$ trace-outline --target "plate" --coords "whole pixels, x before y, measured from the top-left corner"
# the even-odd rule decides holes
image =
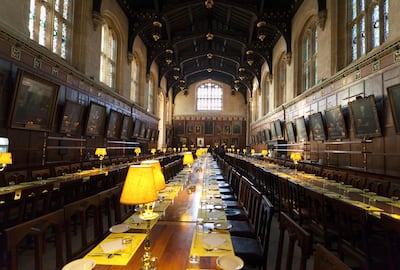
[[[96,265],[96,264],[95,260],[87,258],[81,258],[83,259],[78,259],[71,262],[66,265],[61,269],[63,270],[89,270],[93,269]]]
[[[216,263],[219,268],[223,270],[235,270],[242,269],[244,265],[244,263],[242,259],[240,257],[232,255],[222,255],[224,256],[220,256],[216,259]]]
[[[229,222],[218,222],[220,223],[215,223],[214,226],[215,229],[220,230],[228,230],[233,227],[232,226]]]
[[[122,233],[127,232],[130,228],[128,224],[120,224],[112,226],[109,230],[111,233]]]

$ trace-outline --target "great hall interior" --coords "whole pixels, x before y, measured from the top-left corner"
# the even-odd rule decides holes
[[[400,0],[191,0],[187,1],[165,0],[2,0],[0,13],[0,269],[111,269],[282,269],[397,269],[400,261],[400,62]],[[145,178],[154,186],[146,188],[142,178],[148,166],[153,173]],[[158,173],[162,175],[161,188],[156,179]],[[143,196],[154,189],[151,200]]]

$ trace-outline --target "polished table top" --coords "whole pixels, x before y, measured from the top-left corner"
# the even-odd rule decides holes
[[[175,269],[173,270],[186,269],[216,269],[216,260],[219,255],[229,254],[233,256],[233,249],[230,240],[229,232],[212,232],[204,228],[208,225],[206,221],[203,222],[203,237],[210,235],[224,234],[229,240],[227,244],[230,250],[212,251],[199,253],[200,261],[197,265],[189,263],[189,257],[191,253],[196,248],[193,243],[199,233],[195,228],[199,228],[199,217],[202,211],[201,206],[205,193],[209,202],[213,199],[209,196],[212,190],[205,191],[204,180],[191,178],[188,167],[175,180],[168,184],[166,193],[159,194],[166,200],[171,199],[170,203],[165,209],[161,209],[160,216],[156,223],[152,226],[149,237],[151,245],[151,255],[158,258],[158,269],[162,270]],[[126,265],[105,265],[97,264],[94,269],[98,270],[133,269],[139,269],[142,265],[142,257],[144,253],[144,243],[143,241]],[[124,222],[132,224],[130,228],[134,228],[141,225],[135,223],[137,219],[133,216]],[[217,172],[216,163],[215,161],[206,166],[213,166],[208,171]],[[167,194],[175,192],[176,196],[174,197]],[[91,252],[84,257],[88,258]],[[131,229],[128,233],[135,231]],[[214,179],[214,189],[216,182]]]

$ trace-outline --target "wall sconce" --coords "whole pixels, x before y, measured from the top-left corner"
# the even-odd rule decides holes
[[[251,50],[247,50],[246,53],[247,58],[247,62],[249,66],[253,66],[252,65],[254,62],[254,54],[252,53],[255,53]]]
[[[95,153],[95,155],[99,157],[100,163],[100,170],[102,170],[102,162],[104,158],[107,154],[106,148],[96,148]]]
[[[266,37],[266,22],[264,21],[259,21],[257,24],[257,30],[258,28],[257,35],[258,39],[263,42]]]
[[[157,42],[161,37],[161,33],[162,23],[158,21],[153,21],[153,35],[152,33],[153,39]]]
[[[135,151],[136,156],[139,156],[141,152],[141,148],[140,147],[136,147],[138,148],[135,148],[134,153]]]
[[[245,73],[245,68],[241,67],[238,71],[239,71],[239,75],[238,76],[240,80],[244,80],[246,78]]]
[[[146,221],[147,225],[146,230],[146,237],[144,245],[144,253],[142,259],[143,264],[141,269],[149,270],[152,269],[156,269],[156,265],[152,265],[153,258],[150,251],[151,247],[149,238],[150,228],[150,221],[159,217],[159,215],[153,211],[153,204],[158,199],[157,190],[154,178],[154,170],[153,166],[147,165],[131,165],[128,170],[128,171],[120,198],[120,202],[123,204],[144,206],[144,212],[139,213],[140,218]]]
[[[172,63],[173,59],[172,60],[173,56],[173,50],[171,49],[166,49],[165,51],[166,55],[165,60],[166,64],[169,65]]]
[[[11,152],[0,152],[0,171],[4,171],[7,165],[12,164],[12,156]]]

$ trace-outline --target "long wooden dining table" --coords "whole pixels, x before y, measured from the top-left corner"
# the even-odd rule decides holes
[[[217,220],[210,218],[209,220],[200,218],[204,205],[208,205],[206,213],[213,213],[212,204],[218,204],[216,175],[222,175],[215,162],[209,157],[202,161],[208,163],[208,179],[212,179],[205,184],[206,179],[197,179],[197,174],[192,172],[193,168],[186,168],[178,175],[172,179],[167,185],[166,191],[158,195],[163,199],[157,203],[162,204],[166,201],[170,201],[164,206],[155,205],[155,211],[159,213],[159,219],[151,225],[151,229],[148,236],[151,244],[151,255],[157,258],[157,269],[164,270],[172,269],[176,270],[183,269],[216,269],[216,259],[221,255],[234,255],[232,244],[230,241],[230,235],[228,230],[214,230],[213,225]],[[142,268],[142,259],[144,252],[144,246],[146,241],[142,241],[135,249],[133,254],[125,265],[116,265],[111,261],[107,264],[96,263],[95,270],[138,269]],[[196,248],[195,241],[198,241],[200,233],[202,238],[221,237],[226,237],[227,241],[224,245],[224,249],[204,250],[200,251],[200,246]],[[126,232],[128,235],[133,233],[133,237],[141,237],[140,235],[146,232],[137,221],[139,217],[135,214],[123,222],[130,225],[130,230]],[[194,263],[189,261],[189,257],[194,253],[198,253],[199,262]],[[84,258],[95,258],[90,255],[95,254],[98,247],[86,254]],[[227,217],[222,216],[219,220],[223,220]],[[113,237],[113,232],[106,237]],[[202,227],[201,232],[198,231],[200,226]],[[135,236],[135,232],[140,234]],[[203,202],[207,199],[207,203]]]

